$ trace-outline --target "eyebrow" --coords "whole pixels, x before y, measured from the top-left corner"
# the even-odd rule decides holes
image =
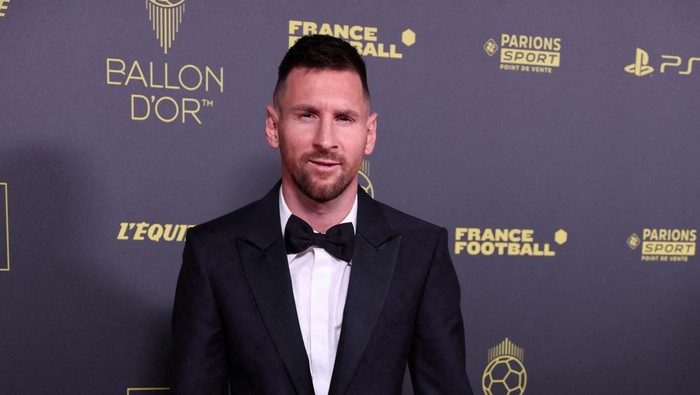
[[[305,104],[298,104],[300,105],[293,106],[291,109],[292,112],[305,112],[316,113],[318,112],[317,108],[311,105]]]

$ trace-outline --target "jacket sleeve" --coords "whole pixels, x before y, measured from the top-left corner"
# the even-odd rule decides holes
[[[209,274],[204,263],[203,251],[198,247],[195,228],[188,231],[183,256],[183,261],[178,280],[172,317],[173,349],[171,390],[173,394],[228,394],[227,371],[227,359],[223,327]]]
[[[415,394],[473,395],[466,372],[464,329],[460,306],[460,290],[458,280],[447,248],[447,231],[443,227],[437,240],[422,294],[409,358],[409,367]]]

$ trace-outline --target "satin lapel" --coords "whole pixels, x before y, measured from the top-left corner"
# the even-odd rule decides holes
[[[298,394],[313,394],[313,389],[308,360],[299,326],[284,244],[280,228],[277,194],[279,188],[274,188],[260,203],[258,221],[246,240],[237,238],[236,243],[249,285],[268,332],[288,373]]]
[[[359,199],[357,229],[348,293],[344,311],[342,327],[330,390],[329,394],[345,394],[382,310],[391,281],[401,242],[401,235],[391,233],[381,210],[377,204],[361,190]]]

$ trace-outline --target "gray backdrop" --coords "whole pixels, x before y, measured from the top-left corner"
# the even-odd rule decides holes
[[[227,212],[263,195],[279,178],[279,154],[264,143],[264,105],[270,101],[279,62],[293,36],[329,28],[361,44],[369,70],[374,109],[379,113],[378,146],[364,171],[377,199],[447,228],[463,293],[468,372],[476,393],[546,394],[695,394],[700,386],[700,296],[698,260],[695,253],[700,207],[700,94],[700,4],[693,0],[645,1],[580,1],[570,5],[551,0],[486,0],[437,3],[412,1],[301,1],[264,2],[171,0],[85,1],[3,1],[0,5],[0,394],[145,394],[166,393],[170,347],[169,321],[185,228]]]

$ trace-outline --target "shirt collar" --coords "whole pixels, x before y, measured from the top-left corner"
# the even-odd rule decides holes
[[[286,225],[289,219],[292,214],[290,210],[287,205],[282,192],[282,188],[280,185],[279,194],[279,207],[281,231],[284,236]],[[350,222],[353,226],[354,231],[356,232],[356,223],[357,217],[358,199],[357,195],[356,193],[353,205],[350,211],[344,219],[340,223]]]

